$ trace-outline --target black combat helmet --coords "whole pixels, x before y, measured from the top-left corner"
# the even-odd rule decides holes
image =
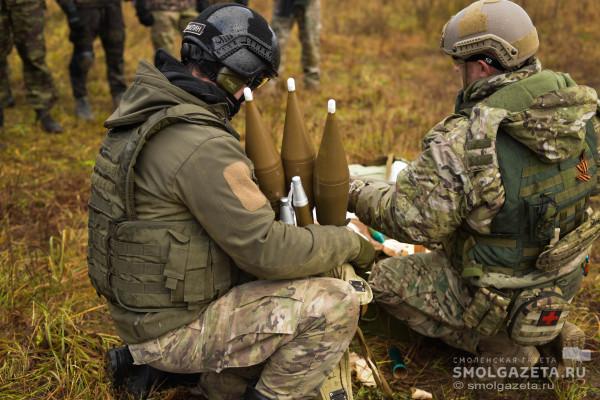
[[[193,62],[212,80],[218,83],[231,94],[235,87],[231,80],[255,89],[270,78],[276,76],[280,60],[280,51],[276,35],[263,17],[249,8],[236,4],[224,4],[212,6],[203,11],[195,20],[189,23],[183,32],[183,36],[181,52],[181,60],[185,63]]]

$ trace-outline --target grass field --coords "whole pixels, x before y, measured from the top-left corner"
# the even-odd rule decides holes
[[[73,107],[67,70],[71,51],[65,19],[55,3],[49,1],[46,34],[48,60],[61,98],[53,113],[67,129],[62,136],[46,136],[34,123],[34,114],[25,103],[20,61],[14,51],[11,56],[12,85],[17,101],[16,108],[6,110],[6,127],[0,134],[0,399],[111,399],[102,368],[102,356],[106,349],[119,343],[102,300],[97,297],[88,281],[86,266],[87,219],[86,208],[91,170],[104,130],[101,124],[111,112],[111,102],[105,78],[104,54],[98,45],[96,62],[89,79],[90,99],[96,111],[96,121],[82,124],[71,116]],[[419,153],[420,139],[432,125],[451,112],[458,83],[450,61],[437,50],[441,28],[448,17],[469,2],[465,0],[323,0],[322,65],[322,89],[318,93],[299,90],[309,132],[318,144],[326,116],[326,100],[334,96],[338,102],[338,118],[345,137],[346,150],[354,162],[367,162],[391,152],[409,159]],[[593,362],[584,364],[587,369],[585,380],[556,382],[555,389],[499,393],[487,390],[472,392],[454,389],[451,371],[454,357],[464,355],[430,339],[393,340],[403,353],[409,370],[406,378],[392,380],[386,350],[390,341],[372,337],[368,338],[381,367],[391,381],[399,399],[408,397],[408,388],[415,386],[433,392],[436,399],[600,399],[600,363],[595,353]],[[600,59],[600,3],[596,0],[521,0],[538,26],[542,43],[540,58],[546,67],[569,72],[581,83],[600,89],[600,76],[597,64]],[[576,310],[570,317],[585,329],[591,350],[600,348],[599,324],[600,304],[600,275],[593,271],[575,301]],[[133,76],[138,60],[153,57],[148,31],[137,23],[131,3],[124,3],[127,29],[126,72],[129,79]],[[266,123],[280,141],[284,116],[285,93],[281,90],[273,95],[256,95]],[[288,68],[283,76],[300,76],[298,41],[293,39],[288,52]],[[358,399],[381,399],[377,391],[357,387]],[[252,6],[270,16],[271,0],[251,0]],[[185,394],[171,391],[156,396],[165,399],[185,398]],[[238,117],[234,124],[243,132],[243,117]]]

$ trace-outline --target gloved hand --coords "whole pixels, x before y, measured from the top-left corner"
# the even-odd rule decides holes
[[[154,18],[151,11],[149,11],[144,0],[136,0],[135,3],[136,14],[139,21],[143,26],[149,27],[154,24]]]
[[[375,259],[376,255],[376,252],[372,244],[361,236],[357,235],[359,239],[360,243],[360,249],[358,254],[351,260],[348,262],[357,268],[369,268]]]
[[[348,211],[354,213],[356,210],[356,206],[358,201],[358,197],[362,188],[367,184],[360,179],[351,177],[350,179],[349,194]]]

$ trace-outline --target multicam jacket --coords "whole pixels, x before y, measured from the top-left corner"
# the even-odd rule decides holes
[[[448,255],[458,232],[467,229],[475,234],[488,235],[492,232],[493,222],[505,205],[506,194],[500,167],[494,150],[488,155],[475,144],[479,136],[495,138],[498,130],[531,152],[528,153],[545,163],[556,164],[578,158],[584,143],[592,125],[598,130],[600,123],[596,116],[598,97],[593,89],[575,84],[569,76],[548,71],[541,72],[541,63],[536,59],[519,70],[473,82],[457,99],[457,113],[446,118],[428,132],[423,141],[423,153],[398,175],[396,185],[391,186],[383,183],[353,181],[349,204],[362,221],[401,241],[430,245],[443,245]],[[565,83],[560,91],[544,94],[530,99],[532,104],[519,112],[487,105],[492,94],[542,74]],[[472,167],[474,150],[480,160],[488,157],[493,166],[474,172]],[[524,92],[522,98],[530,95]],[[464,266],[454,265],[460,269]]]

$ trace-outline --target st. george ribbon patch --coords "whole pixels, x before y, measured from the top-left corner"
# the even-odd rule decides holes
[[[186,33],[190,33],[199,36],[201,36],[204,31],[206,27],[206,25],[198,22],[190,22],[184,30],[183,32]]]

